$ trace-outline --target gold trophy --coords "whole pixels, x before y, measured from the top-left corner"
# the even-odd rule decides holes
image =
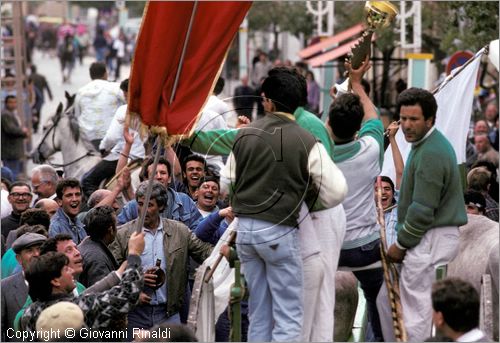
[[[373,33],[378,29],[388,27],[395,18],[398,13],[397,9],[390,1],[366,1],[364,9],[365,15],[365,20],[367,27],[359,40],[351,50],[348,59],[354,69],[358,69],[366,58],[366,56],[371,54],[371,44]],[[337,94],[350,92],[349,79],[348,77],[342,84],[336,84]]]

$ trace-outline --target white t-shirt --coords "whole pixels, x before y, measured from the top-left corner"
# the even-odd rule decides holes
[[[340,170],[344,173],[348,186],[348,193],[343,203],[346,216],[346,232],[342,249],[351,249],[368,243],[376,239],[375,235],[379,235],[379,226],[377,222],[377,216],[376,205],[374,199],[374,181],[381,171],[383,146],[383,126],[379,119],[372,119],[364,123],[359,133],[360,138],[349,143],[335,146],[334,151],[334,158]]]
[[[12,210],[12,207],[8,199],[9,192],[5,190],[2,187],[1,192],[1,218],[3,218],[11,214]]]
[[[118,108],[106,133],[100,144],[99,149],[103,149],[107,151],[112,150],[103,160],[114,161],[119,160],[120,154],[124,150],[125,141],[123,135],[123,129],[126,117],[127,105],[123,105]],[[132,160],[145,157],[144,143],[136,130],[129,129],[129,132],[134,135],[134,141],[131,148],[129,156]]]
[[[117,52],[116,56],[120,58],[126,57],[125,56],[125,45],[123,41],[119,39],[115,39],[113,43],[113,49],[117,50]]]
[[[233,114],[228,104],[223,101],[216,96],[215,95],[211,95],[208,100],[204,108],[204,109],[213,111],[223,116],[224,119],[227,123],[227,121],[231,116]]]
[[[105,136],[114,115],[119,106],[125,104],[125,99],[118,83],[99,79],[92,81],[78,90],[75,102],[75,114],[77,115],[81,133],[88,141],[101,139]]]

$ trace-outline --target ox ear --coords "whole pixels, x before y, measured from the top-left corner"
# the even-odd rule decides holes
[[[69,100],[71,96],[70,95],[66,90],[65,93],[65,97],[68,101]]]

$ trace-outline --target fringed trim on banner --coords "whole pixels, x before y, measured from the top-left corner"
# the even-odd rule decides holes
[[[142,123],[141,118],[139,114],[127,111],[125,122],[128,127],[137,131],[143,140],[147,138],[151,135],[159,135],[162,141],[163,147],[168,147],[188,137],[190,137],[193,132],[193,130],[187,134],[179,135],[169,135],[167,131],[166,127],[160,126],[149,126]]]

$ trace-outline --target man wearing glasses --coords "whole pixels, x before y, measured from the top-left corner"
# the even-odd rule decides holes
[[[33,191],[38,197],[36,201],[47,198],[50,199],[55,200],[56,196],[56,186],[59,178],[55,169],[48,165],[41,165],[34,168],[32,172],[31,182],[33,187]]]
[[[20,220],[21,214],[27,210],[30,206],[31,201],[33,196],[29,184],[20,181],[18,182],[14,182],[10,187],[9,191],[8,200],[12,207],[12,211],[10,215],[6,217],[1,220],[1,231],[2,235],[6,238],[8,234],[11,230],[17,229],[20,225]]]

